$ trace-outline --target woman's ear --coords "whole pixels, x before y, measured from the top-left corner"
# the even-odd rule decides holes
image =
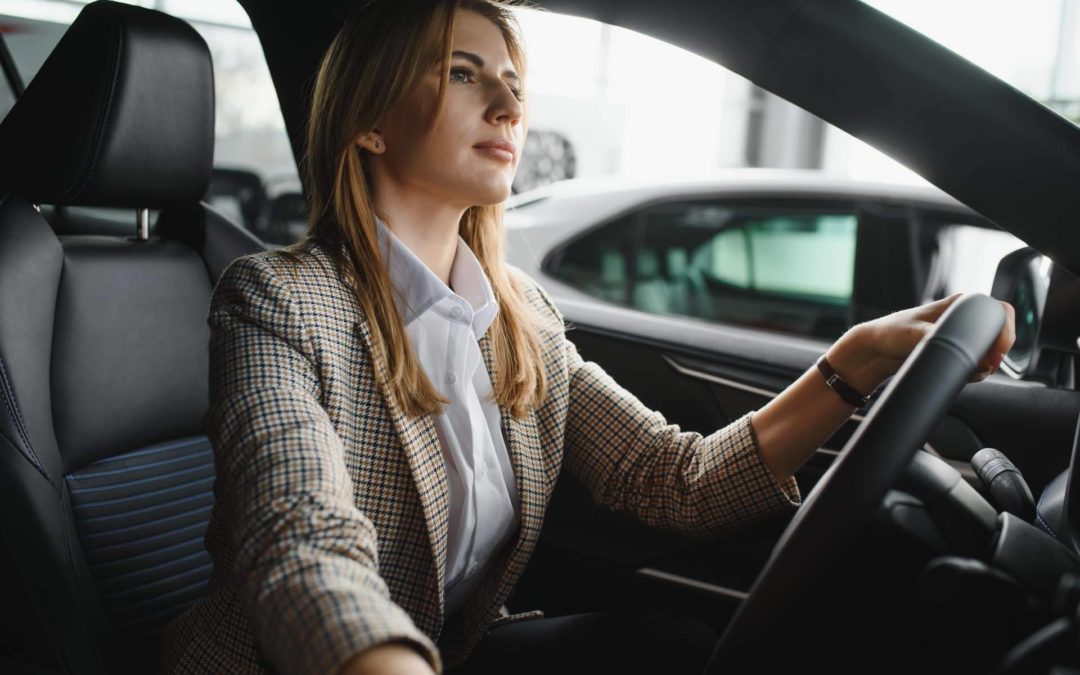
[[[360,135],[355,139],[355,143],[358,147],[366,150],[374,154],[382,154],[385,150],[385,144],[383,141],[382,135],[379,129],[372,129],[371,131]]]

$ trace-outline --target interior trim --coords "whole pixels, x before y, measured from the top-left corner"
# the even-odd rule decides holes
[[[776,397],[780,392],[747,384],[688,367],[680,364],[668,355],[661,353],[661,358],[677,372],[688,377],[722,385],[771,399]],[[864,419],[863,415],[853,413],[849,419],[859,423]]]
[[[660,355],[668,365],[681,374],[688,377],[748,392],[768,398],[774,398],[779,392],[750,385],[682,365],[666,354],[662,353]],[[926,452],[944,460],[961,474],[965,480],[980,490],[985,489],[968,462],[943,457],[928,441],[922,447]],[[834,458],[840,454],[840,450],[822,447],[816,450],[816,454],[828,456]],[[852,414],[849,419],[856,422],[861,422],[865,419],[864,415]]]
[[[774,398],[779,392],[768,389],[758,387],[722,377],[684,366],[676,361],[666,354],[660,354],[661,358],[671,367],[679,373],[691,378],[708,381],[714,383],[737,389],[768,398]]]
[[[644,567],[636,570],[636,574],[648,577],[711,594],[741,601],[746,599],[749,594],[745,592],[662,571],[652,568]]]

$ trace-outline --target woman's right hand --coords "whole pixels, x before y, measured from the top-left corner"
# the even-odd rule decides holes
[[[435,675],[428,662],[413,648],[401,643],[390,642],[377,645],[360,653],[348,662],[339,674],[343,675]]]

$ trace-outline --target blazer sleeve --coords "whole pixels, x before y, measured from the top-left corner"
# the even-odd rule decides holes
[[[352,655],[381,642],[402,641],[417,649],[438,673],[441,669],[440,654],[430,639],[416,627],[407,613],[390,599],[388,588],[378,571],[377,532],[371,521],[355,506],[352,481],[345,467],[343,445],[319,400],[321,386],[309,334],[288,286],[258,254],[235,260],[222,275],[211,300],[210,403],[205,422],[216,453],[218,498],[225,506],[234,555],[231,572],[262,654],[278,672],[322,675],[337,672]]]
[[[564,462],[568,469],[585,484],[598,504],[613,510],[629,510],[646,524],[702,538],[729,533],[753,522],[798,506],[802,499],[794,477],[778,482],[762,459],[749,412],[708,436],[669,424],[663,414],[644,405],[635,395],[620,385],[595,362],[582,360],[575,344],[563,335],[563,349],[568,367],[569,397],[564,443]],[[565,325],[563,316],[539,284],[535,286],[558,320]]]

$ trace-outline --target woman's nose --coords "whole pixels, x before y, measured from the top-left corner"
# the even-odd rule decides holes
[[[502,83],[499,86],[499,91],[490,109],[495,122],[502,122],[509,121],[512,126],[519,122],[523,114],[523,107],[521,103],[514,94],[509,85]]]

